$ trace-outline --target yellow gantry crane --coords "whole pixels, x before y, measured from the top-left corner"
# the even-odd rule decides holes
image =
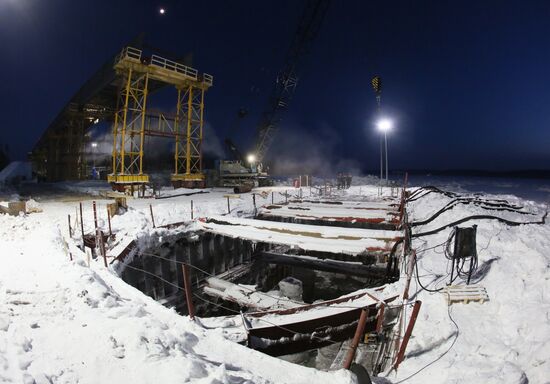
[[[112,174],[108,175],[108,180],[115,190],[123,190],[129,187],[146,185],[149,181],[149,175],[144,172],[143,162],[144,156],[144,136],[171,137],[175,139],[174,172],[171,177],[174,187],[204,187],[205,178],[202,172],[202,146],[204,113],[204,94],[213,84],[213,77],[207,73],[199,74],[197,70],[182,64],[154,55],[149,58],[142,57],[142,50],[126,46],[116,58],[114,68],[123,81],[118,97],[113,129]],[[177,94],[176,116],[172,119],[160,113],[155,115],[147,111],[147,99],[150,80],[175,86]]]

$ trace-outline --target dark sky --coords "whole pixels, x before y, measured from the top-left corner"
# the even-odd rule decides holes
[[[395,120],[395,128],[389,136],[390,168],[411,169],[471,168],[496,170],[550,167],[550,1],[411,1],[333,1],[311,53],[303,63],[299,84],[289,112],[286,116],[270,156],[282,167],[303,158],[305,163],[337,170],[347,168],[374,169],[378,167],[379,136],[374,127],[376,105],[369,79],[376,74],[382,76],[384,87],[382,99],[383,113]],[[141,32],[145,32],[148,43],[183,56],[187,51],[194,54],[193,66],[214,76],[215,86],[208,92],[206,101],[207,139],[211,148],[229,132],[238,107],[247,107],[251,112],[238,129],[235,140],[245,148],[254,135],[254,130],[295,29],[303,5],[302,1],[128,1],[0,0],[0,73],[2,118],[0,144],[9,143],[11,157],[23,159],[59,111],[84,82],[110,57]],[[160,6],[166,9],[165,16],[158,13]]]

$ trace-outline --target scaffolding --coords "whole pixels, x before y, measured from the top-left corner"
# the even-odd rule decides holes
[[[131,47],[125,47],[115,60],[114,68],[123,81],[118,97],[113,128],[112,174],[108,175],[108,180],[115,189],[121,190],[134,185],[143,185],[149,183],[149,175],[144,172],[144,136],[154,136],[171,137],[175,139],[175,164],[172,182],[176,187],[203,187],[205,178],[202,169],[202,149],[204,106],[204,93],[213,83],[213,76],[206,74],[199,74],[198,70],[153,54],[150,58],[144,58],[141,50]],[[156,116],[147,112],[147,98],[150,80],[172,85],[177,89],[176,117],[172,119],[160,113]],[[157,125],[151,122],[157,119]]]

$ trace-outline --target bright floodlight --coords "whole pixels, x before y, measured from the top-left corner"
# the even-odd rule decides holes
[[[97,143],[96,142],[92,142],[91,145],[94,149],[95,148],[97,147]]]
[[[249,163],[254,163],[256,160],[256,156],[253,154],[249,154],[247,157],[248,164]]]
[[[160,8],[159,13],[161,14],[165,14],[165,9],[164,8]]]
[[[380,131],[385,132],[390,131],[393,125],[391,120],[387,119],[382,119],[378,121],[377,126]]]

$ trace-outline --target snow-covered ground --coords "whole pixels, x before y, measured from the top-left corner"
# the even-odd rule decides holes
[[[454,304],[449,307],[444,293],[432,293],[422,290],[416,282],[411,283],[414,292],[413,299],[422,301],[422,305],[405,360],[396,374],[392,372],[386,377],[392,382],[423,383],[550,383],[550,222],[543,225],[527,225],[511,227],[499,222],[488,220],[477,220],[460,224],[466,226],[477,224],[477,247],[479,255],[478,273],[472,280],[486,288],[490,300],[484,303]],[[412,246],[418,250],[420,282],[432,290],[448,284],[450,264],[443,254],[443,246],[428,249],[446,241],[451,228],[434,235],[415,239]],[[424,232],[473,214],[490,214],[516,221],[538,221],[544,213],[545,206],[509,195],[486,195],[485,198],[504,198],[515,204],[523,206],[525,211],[537,212],[536,216],[519,215],[511,212],[488,211],[469,205],[462,205],[446,212],[429,224],[415,228],[414,233]],[[425,219],[449,202],[451,198],[433,193],[408,205],[409,221]]]
[[[182,383],[354,383],[354,376],[346,371],[323,372],[289,363],[243,347],[224,339],[220,331],[206,329],[156,302],[125,283],[99,259],[88,263],[86,256],[78,250],[79,235],[69,239],[67,214],[71,214],[73,223],[81,196],[34,196],[43,212],[17,217],[0,215],[0,382],[27,383]],[[482,276],[475,277],[487,290],[491,300],[483,304],[458,304],[448,307],[442,293],[421,292],[416,283],[412,283],[412,297],[423,302],[405,360],[397,372],[386,373],[377,382],[405,382],[409,383],[446,382],[544,383],[550,376],[550,224],[512,227],[494,221],[478,221],[478,247]],[[113,218],[112,226],[118,240],[138,238],[154,231],[161,236],[170,230],[153,229],[149,209],[152,204],[156,225],[190,220],[190,200],[194,201],[194,217],[224,214],[227,210],[226,190],[219,189],[196,195],[159,199],[129,200],[129,212]],[[438,247],[419,253],[420,280],[431,288],[443,286],[447,280],[447,261]],[[409,205],[409,220],[424,219],[450,201],[448,197],[432,194]],[[416,228],[415,232],[431,229],[483,210],[462,204],[443,214],[425,227]],[[230,200],[232,217],[253,213],[251,194]],[[451,229],[413,242],[418,251],[444,243]],[[356,186],[341,194],[376,196],[376,187]],[[85,225],[88,231],[94,227],[91,200],[83,200]],[[510,201],[540,214],[543,206],[506,195]],[[97,200],[100,227],[107,228],[105,200]],[[80,193],[95,190],[93,185],[68,185],[66,189]],[[275,202],[285,200],[278,192],[297,191],[290,187],[278,186],[275,193]],[[499,216],[515,220],[534,219],[507,212],[498,212]],[[258,204],[272,203],[269,191],[263,199],[258,197]],[[74,262],[69,260],[68,250],[73,254]]]

